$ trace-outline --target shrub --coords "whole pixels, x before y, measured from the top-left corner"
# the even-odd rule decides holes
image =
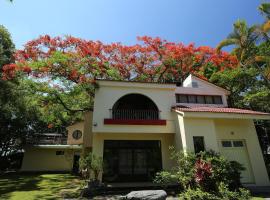
[[[204,191],[200,188],[197,188],[193,189],[189,188],[179,195],[180,199],[181,200],[246,200],[251,199],[251,197],[249,191],[242,188],[239,189],[239,191],[230,191],[227,186],[223,183],[221,183],[217,192],[213,193],[208,192]]]
[[[97,156],[91,152],[85,156],[81,158],[80,159],[79,164],[80,170],[84,178],[87,179],[91,177],[91,173],[95,174],[94,175],[94,180],[97,181],[98,179],[98,177],[101,172],[103,168],[103,162],[102,158]]]
[[[215,151],[202,152],[198,154],[190,153],[177,152],[171,147],[172,153],[171,158],[175,160],[177,164],[171,171],[164,171],[157,173],[156,177],[154,181],[160,183],[164,185],[169,184],[176,183],[185,191],[179,196],[183,199],[207,199],[211,200],[213,199],[217,199],[240,200],[249,198],[249,191],[241,188],[240,178],[240,172],[244,169],[241,164],[235,162],[231,162],[226,159],[218,153],[214,152]]]
[[[172,151],[171,158],[172,159],[176,161],[176,165],[171,171],[163,172],[158,173],[154,180],[154,182],[166,185],[171,179],[171,184],[175,183],[176,182],[181,186],[179,187],[186,189],[193,186],[195,184],[194,179],[194,164],[196,160],[196,158],[195,154],[189,153],[185,154],[182,152],[178,152],[171,148]]]
[[[194,189],[188,188],[187,190],[180,194],[180,200],[220,200],[220,198],[213,194],[208,193],[203,191],[199,188]]]

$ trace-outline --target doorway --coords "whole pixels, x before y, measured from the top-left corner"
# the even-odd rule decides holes
[[[156,173],[162,169],[161,146],[161,142],[157,140],[142,141],[136,140],[104,140],[104,154],[103,156],[105,164],[104,169],[103,180],[106,182],[129,182],[148,181],[152,181]]]

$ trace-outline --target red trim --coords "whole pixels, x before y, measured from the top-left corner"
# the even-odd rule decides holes
[[[116,126],[116,124],[121,125],[166,125],[166,120],[137,120],[121,119],[104,119],[104,124],[108,124],[111,125],[115,124]]]

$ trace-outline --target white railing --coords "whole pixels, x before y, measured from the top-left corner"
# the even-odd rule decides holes
[[[112,119],[116,119],[133,120],[158,120],[159,118],[159,112],[161,112],[157,110],[137,109],[110,109],[111,117]]]

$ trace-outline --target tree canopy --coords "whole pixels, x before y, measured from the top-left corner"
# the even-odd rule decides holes
[[[185,45],[181,43],[174,43],[158,38],[146,37],[138,37],[139,43],[135,45],[128,46],[120,43],[104,44],[99,41],[89,41],[69,36],[52,38],[47,35],[38,38],[27,43],[23,50],[16,51],[15,56],[15,63],[10,64],[3,66],[3,80],[10,80],[21,75],[25,76],[35,81],[35,90],[44,94],[44,105],[45,107],[51,104],[60,104],[69,114],[92,109],[95,84],[95,79],[125,80],[134,81],[161,82],[181,82],[191,73],[195,74],[205,79],[209,78],[215,72],[224,70],[228,68],[236,68],[238,62],[236,56],[230,54],[225,52],[219,52],[212,48],[205,46],[197,47],[193,44]]]

